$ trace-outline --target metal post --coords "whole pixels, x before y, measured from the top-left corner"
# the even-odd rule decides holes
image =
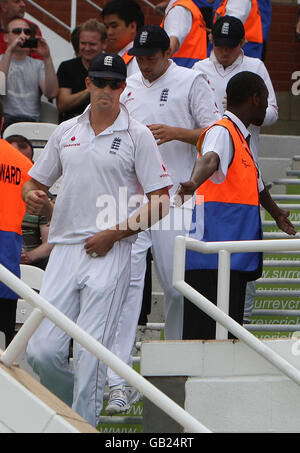
[[[71,16],[70,25],[71,31],[75,29],[77,24],[77,0],[72,0],[71,5]]]
[[[14,362],[17,358],[25,349],[30,338],[40,324],[44,317],[41,310],[36,308],[32,312],[23,325],[20,330],[9,345],[1,356],[0,361],[4,363],[7,367],[11,367]]]
[[[229,314],[229,303],[230,281],[230,260],[231,256],[229,252],[225,250],[219,250],[218,270],[218,274],[217,297],[217,307],[221,310],[226,314]],[[216,323],[216,340],[224,340],[228,338],[228,331],[222,324]]]
[[[173,274],[173,282],[184,281],[185,277],[185,272],[186,250],[186,242],[185,237],[181,236],[176,236],[178,237],[175,237],[174,245]]]

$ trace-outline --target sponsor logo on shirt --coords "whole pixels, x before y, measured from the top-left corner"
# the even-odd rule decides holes
[[[132,95],[132,94],[131,90],[127,95],[126,99],[123,101],[125,105],[130,101],[133,101],[135,99]]]
[[[112,154],[116,154],[116,151],[118,151],[120,147],[121,142],[121,138],[117,137],[115,137],[113,141],[110,149],[110,153]]]
[[[159,176],[162,177],[160,178],[169,177],[169,174],[168,174],[166,166],[163,164],[162,163],[162,168],[164,172],[162,175]]]
[[[69,143],[62,145],[65,147],[63,148],[75,146],[80,146],[80,143],[74,143],[75,142],[76,138],[74,135],[73,138],[72,136],[70,140],[73,142],[73,143]]]

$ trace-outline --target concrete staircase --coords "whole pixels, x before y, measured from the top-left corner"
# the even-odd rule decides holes
[[[290,337],[300,329],[300,258],[299,253],[294,252],[284,253],[265,254],[263,276],[256,283],[256,294],[253,314],[249,328],[254,334],[261,338],[269,338]],[[281,207],[290,210],[290,218],[297,230],[296,237],[300,237],[300,177],[300,156],[293,156],[290,160],[290,165],[285,170],[285,177],[281,177],[273,179],[273,186],[271,190],[273,198]],[[263,225],[265,239],[272,238],[287,238],[290,237],[280,231],[273,220],[268,214],[265,214]]]

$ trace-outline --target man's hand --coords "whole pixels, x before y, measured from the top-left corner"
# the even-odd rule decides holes
[[[275,219],[277,225],[281,230],[290,235],[294,235],[296,234],[296,230],[294,226],[290,221],[288,218],[290,213],[289,210],[285,209],[281,209],[280,211],[281,211],[280,215],[276,218]]]
[[[26,199],[26,209],[29,214],[36,215],[40,215],[44,209],[48,206],[49,202],[47,195],[44,191],[40,190],[31,190],[27,192]]]
[[[40,37],[42,36],[37,36],[38,40],[38,44],[37,49],[33,49],[44,59],[46,59],[50,57],[50,50],[48,45],[44,38]]]
[[[23,247],[22,250],[20,264],[30,264],[30,260],[28,256],[27,252]]]
[[[188,182],[184,182],[180,183],[178,188],[174,197],[174,204],[179,207],[180,206],[190,199],[193,195],[197,188],[197,186],[194,182],[190,181],[186,181]]]
[[[176,139],[175,128],[173,127],[162,124],[152,124],[147,126],[150,130],[157,141],[157,144],[160,145],[162,144],[173,140]]]
[[[6,53],[12,53],[17,49],[15,48],[21,47],[23,43],[24,43],[26,39],[24,38],[25,37],[21,35],[11,43],[7,48]]]
[[[86,253],[92,256],[96,254],[100,257],[104,257],[112,248],[114,244],[118,239],[118,231],[108,229],[97,233],[92,237],[87,239],[85,245]]]

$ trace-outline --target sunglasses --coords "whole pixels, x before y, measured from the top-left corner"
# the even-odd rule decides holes
[[[26,36],[30,36],[31,34],[31,29],[29,28],[15,28],[11,30],[12,33],[16,35],[20,35],[22,32],[23,31]]]
[[[112,90],[115,90],[120,88],[124,82],[123,80],[114,79],[96,78],[92,77],[91,80],[94,85],[99,88],[103,88],[108,85]]]

